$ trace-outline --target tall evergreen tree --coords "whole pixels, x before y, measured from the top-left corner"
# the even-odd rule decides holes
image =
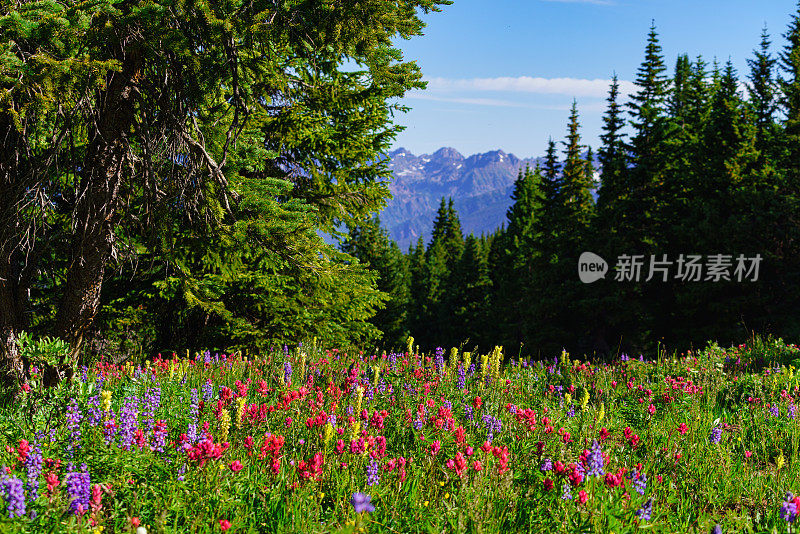
[[[446,199],[442,196],[433,224],[431,239],[428,245],[429,249],[435,241],[445,241],[449,230],[450,222],[450,214],[447,206]]]
[[[449,198],[447,208],[447,223],[443,239],[447,253],[448,259],[448,263],[452,268],[460,259],[464,246],[464,238],[459,217],[454,207],[454,202],[452,198]]]
[[[587,342],[588,334],[587,321],[575,319],[586,316],[581,311],[588,301],[583,293],[585,289],[577,277],[576,270],[579,256],[588,242],[587,238],[594,211],[594,205],[591,193],[592,182],[587,163],[583,158],[580,138],[577,103],[573,102],[569,119],[562,169],[559,179],[560,185],[554,202],[548,207],[548,200],[544,199],[544,212],[554,214],[546,219],[539,219],[536,226],[538,237],[531,290],[528,300],[533,312],[533,319],[529,324],[525,337],[548,354],[558,350],[564,346],[575,348]]]
[[[598,152],[601,174],[601,185],[598,192],[598,213],[601,217],[614,201],[626,193],[627,189],[626,180],[626,174],[628,169],[625,145],[625,135],[623,131],[625,124],[622,114],[621,106],[619,102],[619,85],[618,78],[615,72],[612,78],[612,82],[607,100],[608,104],[603,119],[602,133],[600,137],[602,144]],[[611,231],[611,224],[603,223],[604,230]]]
[[[564,238],[561,242],[567,249],[571,248],[570,240],[584,235],[593,214],[593,199],[591,194],[592,182],[591,168],[583,158],[581,153],[583,147],[580,143],[580,125],[578,119],[577,102],[573,101],[569,119],[567,139],[563,142],[565,149],[564,153],[565,157],[561,178],[559,216],[555,219],[561,226]]]
[[[513,203],[506,213],[507,229],[502,236],[502,261],[492,269],[496,299],[493,303],[497,309],[518,310],[516,314],[508,314],[500,324],[499,329],[504,343],[512,346],[524,341],[526,332],[535,321],[530,312],[532,308],[531,297],[531,290],[534,274],[535,257],[538,253],[536,246],[538,237],[536,233],[542,224],[541,220],[544,203],[544,194],[542,190],[543,177],[538,165],[533,172],[528,166],[524,171],[520,170],[512,192]]]
[[[33,287],[52,236],[37,232],[57,204],[68,220],[62,281],[51,288],[57,311],[46,333],[58,335],[71,344],[70,368],[92,336],[111,262],[123,255],[134,261],[141,246],[161,252],[159,241],[179,242],[182,233],[200,247],[212,241],[201,238],[210,233],[231,236],[237,247],[248,230],[272,243],[283,242],[273,258],[280,274],[292,272],[296,262],[347,281],[347,261],[327,261],[338,254],[317,237],[314,229],[329,230],[380,209],[388,196],[386,163],[379,155],[387,151],[399,128],[390,122],[398,100],[407,90],[424,87],[417,65],[403,61],[392,40],[421,34],[424,24],[417,11],[436,11],[449,1],[365,2],[357,9],[332,9],[319,3],[218,1],[159,3],[136,1],[36,5],[4,3],[0,15],[12,23],[0,25],[3,103],[0,120],[0,277],[0,373],[22,381],[30,363],[22,361],[15,339],[27,327],[28,289]],[[192,272],[186,264],[168,263],[179,282],[161,280],[165,285],[184,286],[177,293],[184,303],[229,318],[219,291],[203,291],[204,284],[223,270],[236,281],[258,269],[251,263],[242,271],[229,270],[222,260],[195,263],[205,270]],[[237,216],[239,200],[263,211],[245,224]],[[354,273],[349,283],[371,293],[360,273]],[[206,257],[234,254],[236,247],[221,255],[212,247]],[[282,284],[279,277],[261,277],[264,283]],[[359,73],[346,66],[352,63],[363,66]],[[240,249],[242,261],[255,258]],[[301,284],[315,283],[309,276]]]
[[[788,30],[784,36],[787,42],[780,56],[780,63],[783,73],[780,80],[781,97],[780,104],[785,117],[783,122],[784,156],[782,165],[786,172],[787,184],[792,194],[800,197],[800,1],[796,12],[792,17]]]
[[[766,26],[762,31],[759,49],[755,50],[753,59],[748,59],[747,63],[750,68],[748,89],[749,95],[749,103],[754,115],[756,130],[756,148],[759,152],[762,161],[768,158],[772,142],[772,138],[775,132],[775,113],[777,106],[777,89],[775,77],[775,68],[777,60],[771,56],[769,48],[771,44]]]
[[[463,253],[455,270],[458,286],[455,290],[452,302],[452,321],[456,326],[451,335],[451,343],[458,346],[468,340],[470,347],[477,345],[487,350],[490,344],[496,342],[496,330],[488,325],[497,323],[491,319],[493,311],[489,308],[490,300],[491,282],[488,271],[487,258],[480,244],[480,240],[471,233],[465,240]]]
[[[649,31],[644,60],[637,72],[635,83],[638,89],[632,96],[628,105],[633,131],[630,147],[639,181],[636,185],[640,187],[657,175],[661,161],[661,144],[665,137],[665,110],[669,81],[665,74],[666,68],[654,22]]]
[[[407,328],[411,335],[416,336],[426,328],[428,319],[426,314],[427,296],[427,282],[426,275],[427,265],[425,244],[422,236],[419,236],[416,246],[410,245],[407,257],[407,261],[409,273],[409,308],[407,316]]]
[[[342,245],[342,250],[355,258],[378,274],[377,289],[385,295],[387,300],[383,306],[369,322],[382,332],[382,344],[392,348],[402,346],[408,334],[406,330],[408,309],[410,303],[409,292],[408,268],[405,259],[394,241],[390,239],[387,231],[382,227],[378,215],[359,224],[351,225],[347,238]]]

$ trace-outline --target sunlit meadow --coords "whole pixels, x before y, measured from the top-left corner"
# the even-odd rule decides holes
[[[0,409],[0,529],[11,532],[69,531],[76,532],[630,532],[645,528],[657,532],[793,532],[800,505],[796,404],[800,393],[794,367],[800,366],[800,349],[777,340],[756,340],[727,350],[714,345],[696,353],[634,357],[619,355],[609,362],[584,362],[560,353],[540,362],[507,356],[499,347],[489,354],[441,350],[421,355],[412,342],[403,354],[353,354],[307,345],[255,355],[213,353],[166,355],[139,364],[98,362],[56,388],[42,388],[35,368],[19,403]]]

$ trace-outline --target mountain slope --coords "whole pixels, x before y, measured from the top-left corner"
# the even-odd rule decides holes
[[[389,187],[394,197],[380,215],[382,223],[403,251],[421,235],[429,241],[434,217],[442,197],[453,197],[465,234],[490,233],[504,224],[506,211],[511,204],[510,196],[519,170],[528,165],[535,167],[537,160],[532,158],[520,159],[513,155],[497,150],[465,157],[453,148],[441,148],[432,154],[415,155],[402,147],[389,153],[389,167],[395,176]]]

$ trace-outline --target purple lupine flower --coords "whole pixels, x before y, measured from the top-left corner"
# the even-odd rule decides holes
[[[374,506],[370,502],[372,497],[366,494],[357,492],[352,494],[351,501],[350,501],[356,513],[369,512],[374,512],[375,510]]]
[[[778,404],[774,404],[770,407],[769,412],[773,417],[779,417],[780,415],[780,410]]]
[[[82,414],[75,399],[71,399],[68,408],[66,416],[67,424],[67,430],[69,434],[69,439],[66,450],[69,457],[71,458],[76,450],[80,450],[80,441],[81,437],[80,424],[83,418]]]
[[[377,462],[373,458],[367,468],[367,485],[370,486],[378,485],[380,481],[379,470],[379,466]]]
[[[157,452],[163,452],[168,433],[166,421],[160,420],[155,423],[151,443],[151,450]]]
[[[547,472],[552,470],[553,468],[553,464],[551,459],[549,458],[544,458],[540,467],[541,472]]]
[[[476,370],[476,366],[475,363],[471,363],[470,368],[469,366],[468,373],[469,377],[475,376],[474,375]]]
[[[291,363],[287,360],[284,364],[284,383],[285,385],[289,385],[291,381],[292,375],[293,372]]]
[[[419,417],[414,421],[413,425],[414,429],[419,431],[420,430],[422,429],[424,423]]]
[[[328,422],[330,423],[333,428],[336,428],[337,418],[335,414],[331,414],[328,418]]]
[[[787,409],[787,417],[790,419],[795,419],[796,417],[796,407],[794,403],[790,403]]]
[[[718,524],[716,524],[714,528],[712,530],[712,534],[722,534],[722,529],[720,525]]]
[[[191,391],[190,418],[187,429],[187,437],[190,444],[195,444],[198,438],[197,427],[199,412],[199,400],[197,388],[193,388]]]
[[[790,523],[793,523],[797,517],[798,513],[798,508],[793,494],[790,491],[787,495],[785,502],[783,502],[779,513],[780,517]]]
[[[563,486],[562,495],[562,500],[572,500],[573,496],[572,496],[570,488],[570,484],[566,481]]]
[[[491,443],[493,439],[495,431],[499,433],[502,428],[502,422],[497,417],[487,414],[482,417],[484,426],[487,431],[487,441]]]
[[[4,474],[0,478],[0,489],[2,490],[3,496],[6,502],[9,515],[9,518],[21,517],[25,515],[26,511],[23,487],[23,481],[19,478],[8,476]],[[5,466],[2,471],[5,472]]]
[[[104,425],[103,432],[106,446],[109,446],[114,439],[118,428],[115,419],[113,410],[110,410],[107,416],[107,420]]]
[[[638,516],[641,521],[649,521],[651,517],[652,511],[652,498],[649,498],[643,505],[640,509],[636,511],[636,515]]]
[[[366,404],[368,404],[373,400],[374,396],[374,388],[370,387],[372,386],[368,384],[364,397]]]
[[[178,469],[177,474],[177,480],[182,481],[184,481],[187,468],[187,466],[185,463]]]
[[[143,430],[146,434],[153,428],[155,412],[160,405],[161,391],[160,387],[156,387],[148,390],[144,398],[144,407],[141,414],[142,414]]]
[[[444,349],[441,347],[437,347],[434,360],[435,367],[437,374],[442,375],[444,371]]]
[[[120,427],[119,431],[120,441],[120,447],[128,451],[132,447],[136,430],[138,426],[138,399],[134,396],[130,397],[126,397],[125,402],[120,415]]]
[[[632,485],[637,492],[641,495],[644,495],[647,485],[647,477],[643,472],[639,472],[636,468],[633,471],[628,473],[627,478],[633,481]]]
[[[26,484],[29,500],[33,503],[38,497],[39,481],[38,479],[42,472],[42,467],[43,459],[41,447],[37,437],[34,441],[31,450],[24,463],[26,470],[28,481]]]
[[[720,443],[722,434],[722,428],[718,426],[712,429],[709,436],[709,441],[714,444],[716,444]]]
[[[457,388],[461,390],[465,389],[465,372],[464,367],[462,363],[459,363],[458,368],[458,377]]]
[[[209,402],[213,398],[214,390],[213,384],[212,384],[210,378],[202,387],[202,398],[203,402]]]
[[[80,515],[89,509],[90,496],[91,490],[90,477],[85,464],[82,464],[81,471],[75,471],[67,473],[67,492],[71,499],[70,506],[70,510],[76,515]]]
[[[388,357],[389,363],[389,367],[391,371],[396,371],[397,365],[397,354],[393,352],[391,352]]]
[[[601,447],[595,438],[590,452],[587,458],[587,465],[588,469],[587,476],[602,476],[604,474],[604,462]]]
[[[470,404],[465,404],[464,407],[465,416],[466,420],[472,421],[474,416],[473,415],[473,408]]]
[[[81,381],[84,383],[88,382],[87,381],[88,368],[86,365],[82,365],[84,366],[81,366]]]
[[[568,412],[567,410],[566,416],[570,418],[574,418],[575,416],[575,407],[573,404]]]
[[[348,405],[347,411],[348,415],[352,415],[354,411],[354,409],[352,405]]]
[[[94,395],[96,396],[89,397],[87,401],[88,406],[87,411],[87,421],[89,425],[93,427],[98,425],[102,419],[102,411],[100,408],[100,399],[99,395]]]

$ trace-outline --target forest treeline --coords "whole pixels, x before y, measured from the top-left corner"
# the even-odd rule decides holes
[[[161,4],[137,0],[98,0],[68,6],[45,2],[3,5],[0,15],[0,385],[22,384],[35,364],[55,384],[87,356],[123,357],[184,350],[253,349],[317,339],[329,346],[400,348],[411,333],[422,346],[519,347],[527,354],[649,348],[660,341],[673,345],[742,339],[751,330],[795,337],[800,331],[797,312],[800,269],[800,4],[789,22],[786,46],[773,52],[766,31],[743,79],[731,67],[680,56],[670,75],[652,27],[633,93],[625,101],[614,79],[597,159],[602,184],[593,197],[593,160],[581,142],[577,106],[573,107],[565,142],[551,142],[543,166],[520,170],[506,226],[490,236],[464,236],[451,203],[443,202],[431,238],[402,253],[373,218],[387,203],[391,174],[385,158],[401,128],[392,120],[406,91],[425,89],[422,73],[393,43],[423,34],[423,13],[440,11],[450,0],[364,0],[356,10],[300,1],[258,4],[243,0]],[[577,256],[587,249],[613,263],[621,255],[738,254],[763,256],[758,282],[615,282],[612,277],[585,285],[577,277]],[[48,355],[19,349],[23,336],[56,336],[69,345],[69,354]],[[323,233],[341,236],[341,248],[324,242]]]
[[[391,298],[371,321],[386,334],[386,346],[398,346],[409,333],[425,348],[456,346],[489,348],[500,343],[511,353],[551,355],[563,349],[583,353],[651,350],[660,345],[681,350],[714,339],[724,344],[745,339],[754,330],[796,339],[800,331],[800,47],[800,17],[794,15],[786,35],[787,45],[775,53],[766,27],[743,80],[731,64],[680,55],[668,70],[654,25],[650,30],[632,94],[624,101],[615,75],[609,90],[598,156],[581,143],[577,106],[574,102],[563,142],[550,140],[543,165],[519,170],[504,226],[490,235],[464,236],[453,202],[442,199],[429,242],[421,238],[404,253],[392,242],[376,217],[352,227],[343,249],[379,272],[378,287]],[[586,285],[578,277],[578,258],[583,251],[595,252],[610,264],[606,278]],[[640,279],[614,271],[619,258],[641,257]],[[686,271],[691,258],[701,271]],[[599,183],[595,183],[595,162],[599,162]],[[651,260],[657,269],[650,275]]]

